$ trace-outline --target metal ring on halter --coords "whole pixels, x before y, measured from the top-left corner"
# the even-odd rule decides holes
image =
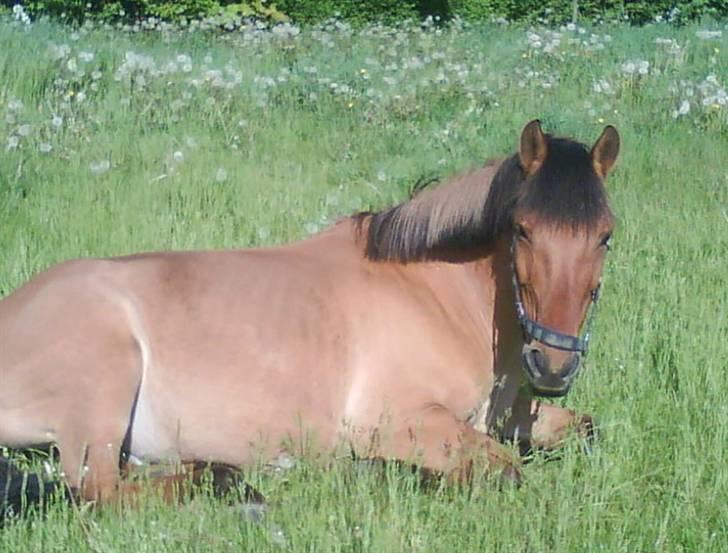
[[[520,291],[521,285],[519,281],[515,263],[515,257],[516,235],[514,234],[511,247],[512,278],[515,296],[515,306],[517,318],[524,334],[524,338],[527,343],[533,340],[554,348],[566,351],[579,352],[583,358],[587,356],[592,324],[600,294],[601,281],[591,293],[591,303],[585,326],[585,331],[582,337],[565,334],[540,324],[526,314]]]

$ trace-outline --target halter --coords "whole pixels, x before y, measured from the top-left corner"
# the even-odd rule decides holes
[[[582,337],[565,334],[540,324],[527,315],[521,296],[521,284],[519,280],[515,264],[515,250],[517,238],[515,232],[510,247],[512,271],[512,278],[515,296],[515,306],[517,319],[523,331],[525,343],[529,343],[533,340],[554,348],[565,351],[578,352],[584,359],[588,352],[592,324],[600,294],[601,281],[591,293],[591,301],[584,332]]]

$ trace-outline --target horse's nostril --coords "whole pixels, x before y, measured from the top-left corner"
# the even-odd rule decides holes
[[[532,367],[539,373],[543,375],[548,371],[549,367],[549,359],[540,349],[536,348],[530,348],[527,353],[528,360]]]
[[[564,363],[559,372],[559,376],[563,378],[568,376],[574,373],[578,369],[581,359],[579,353],[575,353],[570,355],[566,362]]]

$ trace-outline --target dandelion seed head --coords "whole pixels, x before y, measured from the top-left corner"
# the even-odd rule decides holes
[[[17,99],[11,99],[8,103],[8,110],[18,112],[22,111],[24,108],[23,102]]]
[[[695,32],[696,37],[702,40],[707,40],[720,39],[722,36],[722,30],[699,30]]]
[[[99,160],[90,162],[89,167],[90,172],[95,175],[100,175],[106,173],[110,169],[111,165],[109,160],[103,159],[105,160]]]

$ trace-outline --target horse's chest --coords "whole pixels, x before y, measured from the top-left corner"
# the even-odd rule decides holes
[[[482,391],[476,403],[467,412],[465,421],[478,431],[486,433],[504,422],[509,415],[518,395],[521,383],[521,379],[519,373],[507,373],[494,376],[488,387]]]

